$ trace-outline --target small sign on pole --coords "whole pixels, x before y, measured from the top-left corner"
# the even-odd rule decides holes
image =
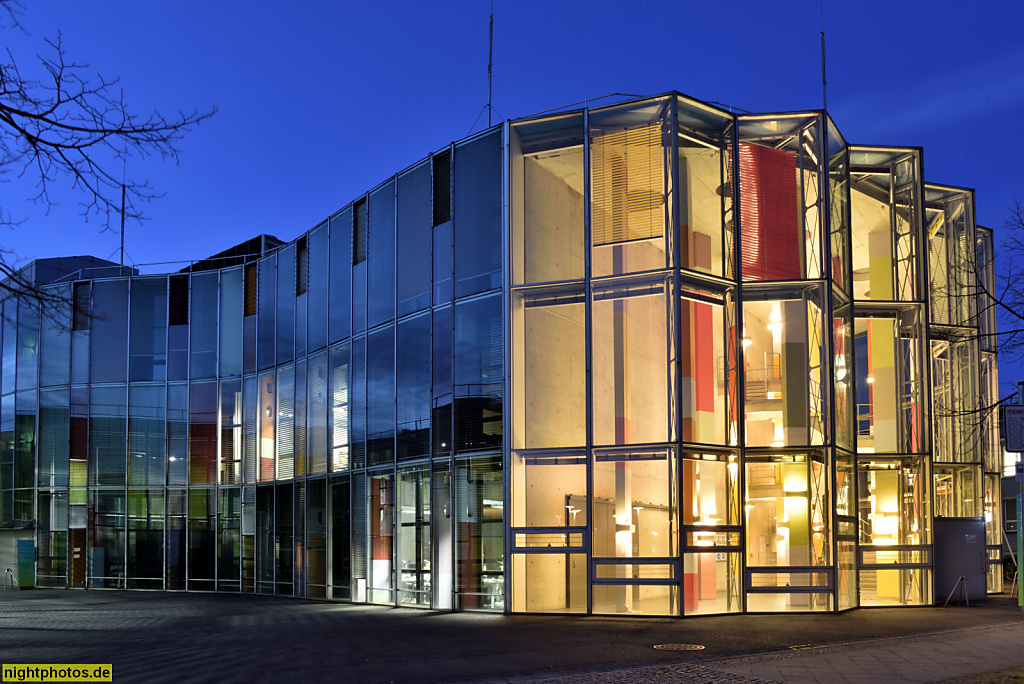
[[[1006,451],[1015,452],[1019,453],[1024,452],[1024,405],[1007,405],[1005,409]]]
[[[1015,464],[1015,481],[1018,483],[1024,483],[1024,461],[1018,460]]]

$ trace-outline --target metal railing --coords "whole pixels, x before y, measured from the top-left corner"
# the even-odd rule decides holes
[[[20,589],[20,586],[17,581],[11,568],[7,568],[5,572],[5,576],[3,585],[3,589],[6,590],[10,587],[11,588],[16,588]]]

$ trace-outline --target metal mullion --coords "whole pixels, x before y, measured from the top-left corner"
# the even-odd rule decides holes
[[[587,549],[588,561],[592,559],[594,474],[593,459],[593,346],[592,337],[593,333],[592,256],[592,206],[590,109],[583,109],[583,205],[584,308],[585,352],[585,427],[586,483],[588,510],[584,528],[584,544]],[[587,565],[586,611],[588,615],[593,614],[593,585],[594,575],[590,561]]]
[[[742,329],[744,292],[742,266],[742,255],[740,250],[742,227],[742,212],[740,198],[739,134],[738,117],[733,113],[731,166],[733,181],[731,185],[733,213],[732,250],[734,266],[733,279],[735,286],[735,294],[733,324],[733,339],[736,352],[736,434],[737,482],[741,532],[741,545],[746,548],[746,510],[742,503],[746,490],[746,454],[744,413],[746,400],[745,393],[745,377],[742,371],[746,353],[740,342],[738,334]],[[747,605],[746,596],[748,583],[746,579],[746,558],[741,556],[740,567],[741,583],[739,601],[740,612],[746,612]],[[732,408],[727,401],[727,417]]]

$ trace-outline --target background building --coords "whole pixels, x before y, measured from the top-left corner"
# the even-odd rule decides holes
[[[983,530],[976,549],[991,592],[1001,589],[999,452],[996,414],[982,410],[997,398],[994,317],[976,283],[991,280],[992,232],[975,228],[972,191],[924,183],[920,149],[848,145],[824,112],[740,116],[674,93],[610,106],[512,121],[456,143],[389,179],[291,243],[262,236],[174,274],[101,277],[77,269],[44,288],[58,298],[43,316],[29,297],[4,301],[0,377],[0,523],[36,541],[35,579],[39,586],[247,591],[432,608],[674,615],[756,611],[833,611],[867,605],[927,604],[937,597],[935,570],[961,552],[938,544],[933,533],[938,518],[973,518]]]

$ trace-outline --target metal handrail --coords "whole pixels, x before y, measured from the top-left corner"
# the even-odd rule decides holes
[[[7,568],[5,573],[4,590],[6,590],[9,586],[16,587],[20,589],[20,585],[15,577],[12,568]]]

